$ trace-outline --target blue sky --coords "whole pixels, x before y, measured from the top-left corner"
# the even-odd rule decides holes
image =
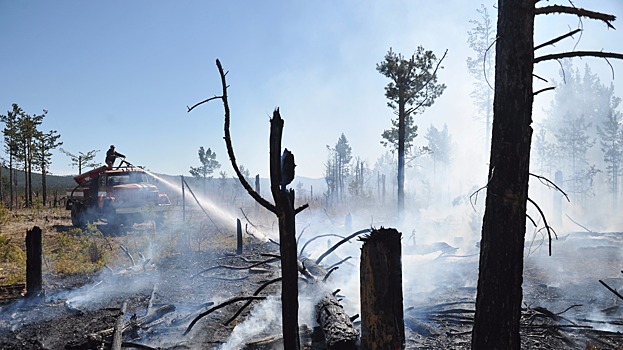
[[[459,150],[472,151],[484,142],[481,124],[473,119],[474,110],[469,97],[472,82],[467,73],[465,59],[473,54],[466,45],[470,19],[478,18],[479,3],[460,0],[437,1],[218,1],[0,1],[0,113],[4,114],[16,102],[28,113],[40,113],[43,108],[49,111],[42,129],[59,131],[64,148],[73,153],[99,150],[100,161],[111,143],[131,161],[159,173],[188,175],[189,166],[199,166],[197,151],[200,145],[215,151],[224,171],[233,176],[223,144],[223,107],[217,100],[188,114],[185,107],[221,92],[215,59],[219,58],[227,71],[232,115],[232,135],[238,163],[267,178],[269,119],[275,106],[280,108],[285,124],[283,145],[295,153],[298,175],[321,178],[327,154],[325,145],[334,145],[342,132],[349,140],[354,153],[372,166],[384,150],[380,143],[380,133],[389,127],[393,112],[387,108],[383,90],[388,81],[374,69],[390,47],[409,56],[420,44],[441,56],[446,48],[449,53],[438,79],[449,87],[432,108],[415,118],[422,134],[431,123],[440,128],[446,122]],[[578,48],[623,52],[623,31],[607,30],[603,24],[583,20],[585,31]],[[578,21],[574,16],[549,16],[537,19],[536,42],[542,42],[576,28]],[[623,4],[618,0],[576,1],[576,5],[617,15],[616,28],[623,27]],[[69,158],[57,151],[53,159],[53,174],[74,174]],[[612,80],[609,66],[602,60],[577,60],[579,67],[587,61],[608,85]],[[556,78],[558,64],[545,62],[535,70],[541,77]],[[623,64],[613,61],[617,96],[623,96]],[[535,115],[547,104],[547,95],[536,99]],[[550,50],[572,50],[574,40]],[[424,144],[422,135],[415,142]]]

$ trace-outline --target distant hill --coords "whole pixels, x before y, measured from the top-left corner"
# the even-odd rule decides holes
[[[60,176],[50,175],[46,175],[46,184],[48,191],[65,191],[66,188],[75,186],[76,184],[71,175]],[[24,172],[19,170],[14,170],[14,179],[17,183],[18,188],[24,188],[25,180]],[[33,172],[32,175],[32,186],[35,191],[41,190],[41,174]],[[5,167],[2,167],[2,183],[4,187],[8,186],[9,178],[9,169]]]

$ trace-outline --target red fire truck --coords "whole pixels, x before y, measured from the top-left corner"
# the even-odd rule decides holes
[[[67,190],[66,210],[71,210],[71,218],[73,227],[81,227],[99,220],[104,220],[109,225],[130,225],[152,219],[158,224],[162,223],[164,212],[170,208],[171,204],[168,196],[164,193],[160,193],[158,187],[150,181],[153,179],[143,168],[135,166],[123,160],[120,166],[113,168],[105,166],[100,167],[74,177],[78,185],[74,188]]]

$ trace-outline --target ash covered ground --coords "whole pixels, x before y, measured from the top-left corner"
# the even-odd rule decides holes
[[[202,318],[184,335],[191,321],[201,313],[233,297],[252,295],[262,284],[279,276],[279,262],[264,263],[249,270],[250,265],[269,259],[265,254],[278,254],[278,247],[275,243],[248,239],[241,256],[234,255],[235,248],[208,244],[199,250],[184,250],[159,258],[136,258],[135,264],[104,269],[98,274],[59,278],[44,276],[46,295],[40,298],[5,297],[0,307],[0,349],[96,349],[110,341],[107,330],[113,327],[119,316],[122,303],[127,301],[126,324],[142,322],[145,316],[155,315],[153,319],[128,328],[124,333],[124,342],[137,348],[184,349],[280,349],[279,283],[271,284],[259,294],[267,299],[254,302],[229,324],[225,324],[242,307],[242,301],[226,306]],[[553,242],[553,256],[548,256],[546,242],[540,246],[526,244],[524,287],[524,308],[522,312],[522,344],[524,349],[623,349],[623,310],[620,299],[601,284],[600,280],[617,291],[623,289],[621,247],[623,233],[571,233]],[[476,291],[478,252],[475,242],[414,243],[405,238],[403,242],[403,282],[407,349],[469,349]],[[350,256],[331,277],[327,287],[341,290],[339,294],[348,315],[358,314],[358,253],[362,243],[353,239],[326,259],[325,264],[329,266]],[[306,293],[306,285],[300,285],[300,318],[302,346],[306,349],[320,349],[324,347],[322,335],[315,327],[313,308],[314,296]],[[332,243],[310,245],[306,254],[315,257]],[[314,237],[312,232],[302,237]]]

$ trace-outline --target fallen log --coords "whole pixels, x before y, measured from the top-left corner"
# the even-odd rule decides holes
[[[323,329],[326,345],[328,350],[339,349],[348,350],[357,348],[357,340],[359,336],[359,332],[353,327],[350,317],[345,312],[341,305],[331,293],[326,293],[319,301],[316,305],[316,320]]]

